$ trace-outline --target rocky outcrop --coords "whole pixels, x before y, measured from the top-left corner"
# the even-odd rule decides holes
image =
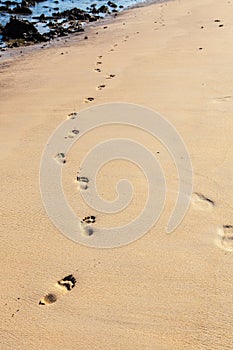
[[[100,18],[104,18],[102,14],[108,14],[116,12],[117,5],[113,2],[109,0],[108,5],[103,5],[97,8],[95,3],[85,10],[80,9],[76,7],[71,9],[60,12],[57,8],[53,8],[54,12],[49,14],[49,16],[42,13],[36,17],[32,16],[33,23],[31,23],[27,20],[20,19],[15,17],[11,17],[9,22],[4,27],[0,28],[0,34],[2,34],[4,40],[9,47],[13,47],[47,41],[56,38],[66,36],[73,33],[84,31],[82,22],[92,22],[96,21]],[[18,14],[23,16],[32,14],[32,8],[37,2],[41,2],[45,0],[22,0],[20,4],[13,1],[8,0],[4,2],[3,11],[9,13]],[[34,24],[39,22],[44,23],[43,27],[47,27],[47,32],[41,35]],[[57,4],[57,0],[53,1]]]
[[[33,24],[28,21],[24,20],[21,20],[14,17],[11,17],[9,22],[7,23],[3,29],[3,38],[6,42],[7,41],[11,39],[22,39],[27,42],[34,42],[32,43],[38,42],[45,41],[45,38],[38,31]]]
[[[107,5],[110,7],[116,9],[118,7],[117,4],[113,3],[115,2],[109,1],[108,0]]]

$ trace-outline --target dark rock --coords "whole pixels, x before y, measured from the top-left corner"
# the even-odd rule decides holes
[[[89,11],[93,14],[99,14],[99,10],[94,6],[92,8],[91,6],[91,11]]]
[[[45,14],[42,13],[39,17],[40,22],[41,21],[45,21],[46,19],[46,18]]]
[[[89,21],[89,20],[93,21],[93,16],[90,15],[90,14],[83,10],[76,8],[72,8],[74,9],[66,10],[62,12],[53,13],[54,18],[58,19],[65,18],[69,19],[70,20]],[[96,20],[100,17],[96,16]]]
[[[116,9],[118,7],[117,4],[113,3],[115,2],[109,1],[108,0],[107,5],[110,7]]]
[[[23,0],[22,0],[21,5],[21,6],[28,7],[29,5],[29,3],[27,1]]]
[[[32,43],[45,41],[45,38],[38,31],[33,24],[25,20],[21,20],[14,17],[11,17],[9,22],[7,23],[3,29],[3,40],[9,41],[11,39],[22,39],[27,42],[34,42]]]
[[[8,6],[0,6],[0,12],[8,12],[9,10]]]
[[[99,9],[98,7],[98,12],[103,13],[109,13],[110,12],[108,7],[106,5],[102,5]]]
[[[4,2],[4,5],[9,6],[13,5],[17,5],[18,3],[14,1],[10,1],[8,0]]]
[[[32,14],[31,8],[30,10],[28,7],[18,5],[12,9],[11,12],[11,13],[15,14],[19,14],[28,15]]]

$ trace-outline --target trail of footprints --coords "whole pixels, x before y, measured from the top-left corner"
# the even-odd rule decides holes
[[[80,223],[80,225],[82,232],[85,236],[90,236],[94,233],[94,229],[90,226],[95,223],[96,219],[96,217],[92,215],[91,216],[87,216],[82,219]],[[87,190],[88,188],[89,179],[87,177],[81,176],[78,175],[77,178],[76,177],[79,187],[77,187],[81,190]]]
[[[103,61],[102,62],[103,55],[98,55],[97,57],[96,66],[93,70],[97,73],[102,73],[102,69]],[[95,98],[91,96],[83,99],[83,103],[88,103],[93,102]],[[97,86],[95,90],[100,91],[106,88],[106,84],[104,84],[103,82]],[[105,79],[108,80],[112,79],[117,75],[110,73],[105,76]],[[118,45],[119,44],[115,43],[111,46],[113,47],[107,52],[113,52]],[[126,42],[129,37],[127,34],[123,39],[123,42]],[[102,27],[105,29],[108,27]],[[139,32],[134,33],[137,34],[139,34]],[[125,25],[125,23],[121,24],[124,25]],[[98,32],[95,33],[98,34]]]
[[[215,241],[216,245],[222,249],[226,251],[233,251],[233,225],[229,224],[225,224],[220,227],[217,230]],[[195,210],[208,211],[212,211],[216,205],[214,201],[201,193],[195,191],[192,196],[192,205]],[[95,223],[96,219],[92,214],[91,216],[87,216],[82,219],[80,223],[83,234],[87,236],[93,236],[94,230],[91,225]],[[80,176],[78,172],[76,179],[78,184],[78,190],[87,190],[89,185],[89,179],[84,176]],[[55,160],[60,164],[66,164],[65,154],[61,152],[55,156]],[[52,294],[48,294],[44,300],[48,303],[52,303],[56,301],[56,297]],[[74,112],[68,115],[69,118],[74,119],[77,117],[77,112]],[[77,132],[75,128],[71,133],[78,134],[78,130]],[[59,280],[59,285],[63,284]]]
[[[103,55],[98,55],[97,57],[96,66],[94,69],[95,72],[98,73],[102,73],[102,69],[103,60],[102,62]],[[83,103],[88,103],[93,102],[95,98],[91,96],[83,99]],[[102,82],[102,83],[97,86],[96,89],[98,91],[100,91],[106,88],[106,84]],[[106,74],[105,79],[108,80],[112,79],[117,75],[113,74]],[[113,49],[119,45],[116,42],[113,46],[113,48],[111,48],[109,52],[114,51],[116,51]],[[128,36],[127,37],[128,39]]]
[[[216,245],[222,249],[226,251],[233,251],[233,225],[229,224],[225,224],[220,227],[217,230],[215,241]],[[192,205],[195,210],[208,211],[212,211],[216,205],[214,201],[203,194],[198,192],[194,192],[192,196]],[[94,215],[83,217],[80,223],[82,231],[84,235],[89,236],[93,235],[94,231],[93,227],[91,225],[95,223],[96,219]],[[87,190],[89,185],[89,179],[84,176],[80,176],[78,171],[76,179],[78,184],[78,190]],[[58,163],[62,165],[66,163],[65,153],[60,152],[56,154],[54,158]],[[48,294],[45,301],[48,303],[52,303],[56,301],[56,297],[52,294]],[[74,129],[64,138],[72,138],[80,132],[76,129]],[[78,112],[73,112],[68,115],[68,119],[76,119],[78,115]],[[61,281],[58,283],[61,285]],[[111,78],[110,74],[109,78]]]
[[[64,277],[64,278],[58,281],[57,282],[54,287],[54,291],[50,292],[43,297],[42,298],[39,302],[39,305],[49,305],[54,303],[62,296],[73,289],[75,287],[76,283],[77,282],[75,277],[71,274]]]

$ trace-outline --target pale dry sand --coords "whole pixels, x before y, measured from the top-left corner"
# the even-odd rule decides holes
[[[232,170],[233,94],[232,87],[233,65],[233,45],[232,1],[195,0],[177,1],[134,9],[121,15],[104,29],[102,25],[88,32],[89,39],[69,46],[41,50],[13,60],[1,62],[0,80],[1,126],[1,245],[1,349],[64,349],[169,350],[198,349],[225,350],[233,348],[232,339],[233,328],[232,315],[233,307],[232,268],[232,193],[233,183]],[[93,105],[114,101],[137,103],[154,109],[172,122],[183,138],[190,152],[194,171],[194,186],[193,203],[179,228],[170,235],[165,235],[165,226],[175,202],[178,182],[174,164],[164,147],[148,135],[131,127],[105,128],[91,132],[74,147],[68,157],[63,180],[66,193],[71,205],[79,216],[96,215],[98,225],[109,226],[128,222],[139,213],[145,200],[146,183],[140,171],[131,164],[119,161],[103,168],[98,181],[100,192],[107,200],[115,197],[114,183],[126,173],[135,186],[135,198],[128,209],[116,215],[105,215],[91,211],[82,201],[74,179],[79,163],[90,147],[105,139],[107,134],[111,137],[126,136],[144,143],[159,159],[166,175],[168,186],[166,207],[160,220],[148,234],[131,245],[117,249],[105,250],[93,249],[76,244],[64,237],[51,223],[42,205],[39,187],[39,167],[42,151],[51,133],[66,117],[68,113]],[[70,273],[78,280],[76,286],[70,291],[61,290],[56,283]],[[49,293],[56,295],[46,299],[57,300],[51,305],[39,305],[39,301]],[[89,97],[94,97],[94,101],[88,104],[82,102]],[[116,75],[111,79],[106,79],[108,74]],[[96,89],[99,85],[107,85],[100,90]],[[223,241],[224,231],[227,236]]]

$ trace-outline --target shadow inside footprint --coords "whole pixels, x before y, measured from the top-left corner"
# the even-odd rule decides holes
[[[59,286],[66,288],[67,291],[69,291],[75,287],[77,281],[76,281],[75,277],[71,274],[67,276],[57,282]]]
[[[106,79],[111,79],[115,77],[115,74],[108,74],[106,77]]]
[[[102,84],[100,85],[95,89],[99,90],[103,90],[102,89],[106,87],[104,86],[106,85]]]
[[[94,101],[94,98],[92,97],[87,97],[89,98],[85,98],[83,102],[86,103],[88,103]]]
[[[39,305],[45,305],[55,303],[57,300],[57,296],[55,294],[51,293],[48,294],[39,301]]]
[[[200,193],[195,192],[192,197],[192,203],[194,207],[195,208],[201,210],[210,210],[215,206],[215,202],[209,198],[204,195]]]
[[[88,183],[89,181],[90,180],[86,177],[81,177],[77,176],[77,181],[79,182],[83,182]]]
[[[95,216],[88,216],[84,218],[83,218],[81,222],[81,223],[85,223],[84,222],[88,224],[95,223],[95,218],[96,220]]]
[[[92,227],[88,226],[82,226],[82,230],[85,236],[92,236],[94,232],[94,229]]]

